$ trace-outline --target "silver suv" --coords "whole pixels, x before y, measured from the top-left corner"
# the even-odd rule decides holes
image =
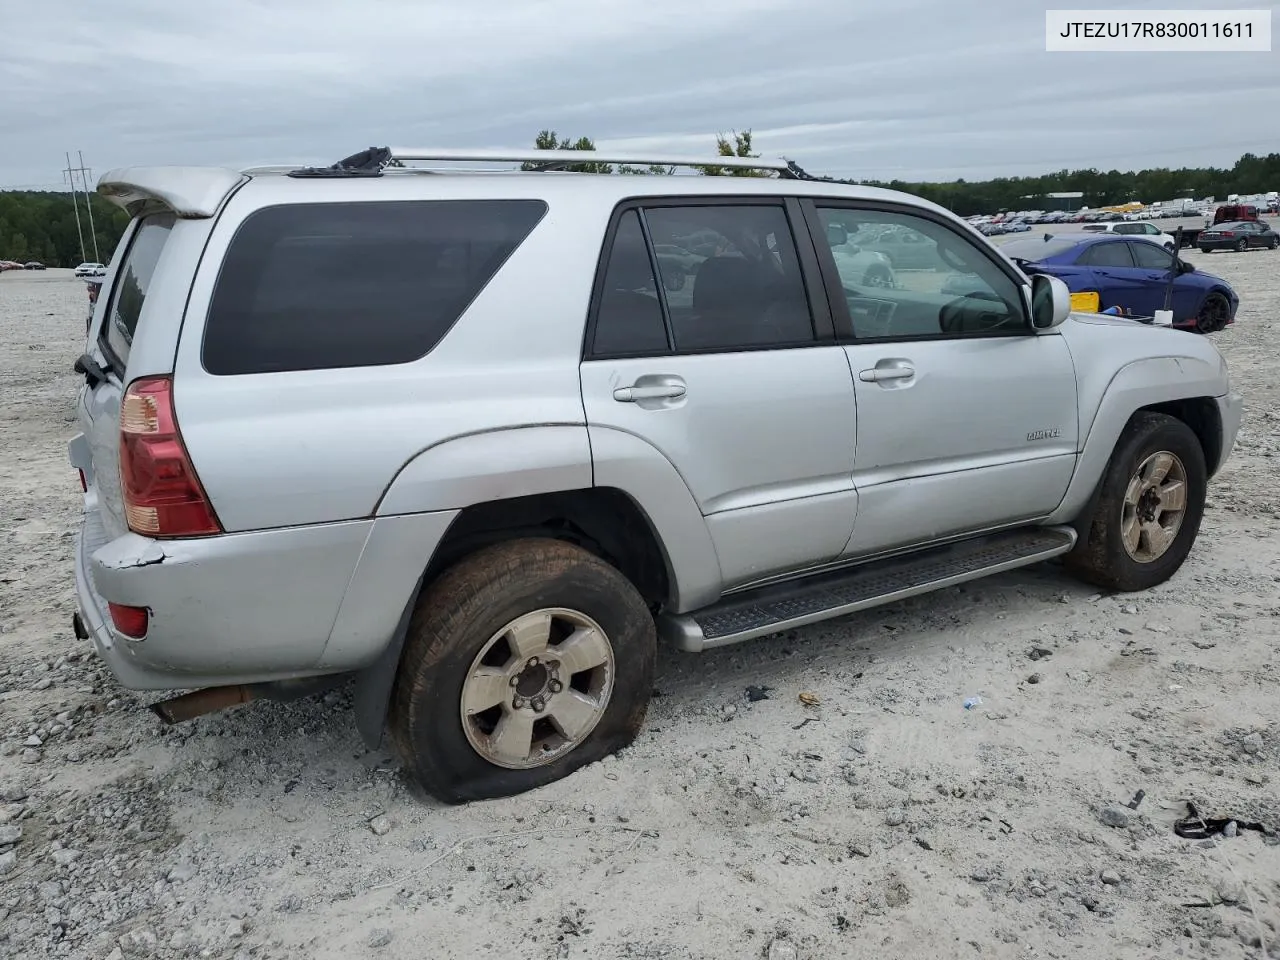
[[[1070,572],[1111,590],[1140,590],[1169,579],[1193,548],[1210,478],[1231,450],[1242,410],[1211,340],[1120,318],[1070,314],[1067,288],[1049,276],[1027,277],[976,231],[944,209],[907,195],[810,178],[790,162],[598,156],[600,162],[748,168],[758,176],[585,175],[555,168],[582,161],[581,153],[491,154],[375,149],[326,168],[251,170],[149,167],[109,172],[97,189],[134,215],[99,297],[79,370],[86,376],[70,458],[85,487],[74,624],[129,689],[187,691],[154,707],[170,723],[258,697],[290,698],[353,679],[356,724],[371,746],[389,729],[411,777],[449,802],[505,796],[547,783],[630,743],[645,717],[659,635],[688,652],[743,641],[1059,556]],[[930,250],[930,262],[886,276],[874,245],[889,231]],[[539,169],[441,172],[450,163],[500,160]]]

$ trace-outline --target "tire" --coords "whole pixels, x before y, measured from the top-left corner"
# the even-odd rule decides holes
[[[1235,245],[1235,250],[1240,253],[1247,252],[1248,248],[1248,240],[1241,238]]]
[[[1213,253],[1213,248],[1205,247],[1201,246],[1200,249],[1203,254],[1207,255]]]
[[[1197,333],[1206,334],[1218,332],[1225,328],[1230,317],[1230,306],[1225,296],[1218,291],[1211,291],[1202,303],[1195,322],[1195,329]]]
[[[1207,473],[1204,452],[1195,433],[1183,422],[1164,414],[1141,412],[1132,417],[1115,448],[1101,483],[1100,494],[1074,549],[1064,558],[1064,565],[1075,577],[1102,588],[1126,592],[1144,590],[1167,581],[1182,565],[1194,544],[1202,519],[1207,488]],[[1183,493],[1181,516],[1175,520],[1168,507],[1155,517],[1155,524],[1173,533],[1169,542],[1157,556],[1149,535],[1140,523],[1136,551],[1125,545],[1125,529],[1133,530],[1131,517],[1154,505],[1149,497],[1137,496],[1138,508],[1135,512],[1131,487],[1144,474],[1150,479],[1159,475],[1150,472],[1161,465],[1165,456],[1172,459],[1163,483],[1169,484],[1180,475]],[[1175,503],[1170,492],[1164,493],[1167,501]]]
[[[489,546],[463,559],[423,590],[412,616],[392,696],[390,723],[393,740],[411,778],[430,794],[449,803],[506,797],[551,783],[632,743],[641,727],[651,695],[656,649],[656,629],[651,613],[633,585],[612,566],[582,548],[558,540],[530,538]],[[598,659],[606,648],[613,662],[563,676],[566,639],[575,628],[604,635],[603,648],[594,639],[582,662]],[[519,673],[517,646],[507,628],[520,622],[527,650],[535,649],[542,617],[549,620],[551,642],[536,666]],[[473,708],[497,693],[502,699],[496,706],[464,714],[464,692],[473,691]],[[497,738],[500,722],[516,738],[505,751]],[[567,736],[564,717],[583,729],[577,742]],[[490,684],[466,683],[477,671],[490,674]],[[519,759],[521,736],[529,737],[523,760]],[[534,746],[538,743],[553,756],[545,759]]]
[[[1280,247],[1280,238],[1276,237],[1272,237],[1268,245],[1268,248],[1273,251]]]

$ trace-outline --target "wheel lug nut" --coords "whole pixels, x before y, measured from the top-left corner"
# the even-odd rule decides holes
[[[532,700],[532,706],[535,712],[541,713],[545,708],[545,702],[540,698]]]
[[[558,680],[552,680],[549,686],[550,691],[554,694],[562,691],[564,685]]]
[[[509,682],[511,687],[515,688],[519,682],[519,676],[512,676]]]
[[[520,709],[525,705],[525,701],[521,697],[517,697],[512,700],[512,705],[514,709]]]
[[[535,667],[539,665],[539,658],[535,656],[530,658],[527,662],[527,667]]]

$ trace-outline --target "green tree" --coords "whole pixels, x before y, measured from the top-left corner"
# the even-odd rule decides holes
[[[739,158],[758,158],[759,154],[752,152],[752,131],[748,129],[742,132],[732,131],[730,136],[717,133],[716,140],[717,154],[722,157]],[[734,168],[719,166],[707,166],[699,168],[702,174],[712,176],[761,177],[770,176],[769,171],[744,168]]]
[[[79,197],[80,230],[76,224],[76,214],[70,193],[50,192],[0,191],[0,260],[37,259],[49,266],[73,267],[85,259],[109,259],[129,221],[129,215],[95,194],[90,196],[99,257],[95,257],[94,246],[83,196]],[[84,257],[81,251],[80,235],[84,236]]]
[[[558,138],[555,130],[543,129],[535,139],[535,147],[540,150],[581,151],[595,151],[595,146],[592,140],[584,136],[574,140],[567,138]],[[585,162],[580,164],[567,164],[559,169],[584,173],[609,174],[613,172],[613,166],[603,163]],[[537,170],[542,165],[531,162],[526,162],[521,165],[521,170]]]

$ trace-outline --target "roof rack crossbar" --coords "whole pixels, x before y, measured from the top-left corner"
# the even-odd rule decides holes
[[[640,167],[659,166],[690,167],[695,168],[714,167],[736,169],[773,170],[785,176],[792,175],[793,163],[784,159],[729,157],[716,156],[696,157],[594,150],[590,151],[566,150],[485,150],[411,148],[395,147],[389,151],[396,161],[440,162],[516,162],[534,164],[545,169],[555,169],[560,166],[590,163],[627,165]]]
[[[520,163],[530,170],[548,171],[586,164],[603,164],[639,167],[677,167],[707,169],[774,171],[780,178],[810,180],[819,179],[808,174],[794,162],[784,158],[737,157],[733,156],[692,157],[642,153],[632,154],[611,151],[442,149],[373,147],[326,167],[304,167],[290,171],[288,176],[304,178],[377,177],[388,167],[405,167],[405,161],[427,162]]]

